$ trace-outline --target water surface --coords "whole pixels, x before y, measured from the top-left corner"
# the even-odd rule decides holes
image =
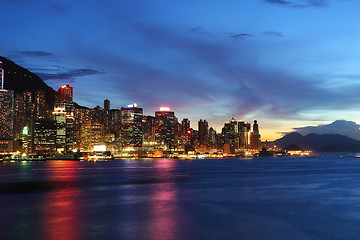
[[[270,157],[247,159],[240,158],[188,160],[166,159],[117,160],[109,162],[91,162],[63,161],[0,163],[0,227],[1,239],[41,239],[48,240],[63,239],[140,239],[158,240],[185,239],[277,239],[360,239],[360,159],[350,154],[329,154],[320,156],[304,157]]]

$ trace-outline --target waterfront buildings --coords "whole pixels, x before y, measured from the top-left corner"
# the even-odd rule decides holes
[[[155,143],[155,117],[147,115],[148,116],[143,116],[143,121],[142,119],[143,125],[142,123],[143,136],[143,140],[145,144],[145,142],[148,144]]]
[[[168,149],[170,149],[174,148],[175,144],[175,117],[174,112],[170,111],[170,108],[166,107],[161,107],[160,110],[155,112],[155,141],[159,144],[163,146]]]
[[[190,120],[186,118],[184,118],[181,123],[180,140],[180,146],[184,147],[187,150],[191,145],[191,141],[192,131],[190,127]]]
[[[56,96],[55,108],[53,114],[57,123],[57,148],[59,151],[63,151],[67,152],[73,150],[76,142],[74,136],[75,128],[74,113],[75,109],[73,99],[73,88],[68,85],[64,85],[58,89]]]
[[[138,108],[136,103],[128,105],[127,107],[121,108],[121,133],[120,138],[121,144],[121,148],[126,151],[129,150],[140,150],[142,146],[143,140],[142,124],[143,124],[143,108]]]
[[[11,90],[0,89],[0,152],[3,152],[12,151],[13,147],[13,108],[14,96],[14,92]]]
[[[247,149],[249,148],[250,138],[251,124],[246,122],[240,121],[238,123],[239,139],[240,149]]]
[[[105,110],[109,111],[110,109],[110,100],[106,99],[104,101],[104,110]]]
[[[251,148],[256,149],[261,149],[260,132],[256,121],[252,133],[248,123],[232,119],[224,124],[221,134],[217,133],[214,128],[210,127],[208,122],[202,119],[198,120],[198,129],[191,129],[190,120],[186,118],[179,122],[174,113],[168,108],[163,108],[155,112],[155,116],[143,115],[143,109],[134,104],[118,109],[110,109],[110,100],[104,99],[104,109],[99,106],[92,109],[79,106],[73,102],[73,88],[68,85],[64,85],[59,88],[54,96],[53,107],[50,112],[46,92],[42,90],[25,91],[16,93],[10,90],[0,90],[1,105],[0,109],[2,113],[0,121],[1,126],[0,133],[0,150],[9,151],[14,141],[21,143],[23,151],[29,154],[39,152],[51,152],[55,149],[60,152],[69,152],[74,150],[93,151],[94,147],[100,144],[105,145],[117,152],[134,151],[138,153],[159,150],[166,152],[190,152],[206,153],[223,152],[231,154]]]
[[[258,124],[257,125],[257,120],[254,120],[253,128],[253,132],[251,132],[250,137],[250,144],[252,149],[256,150],[260,150],[262,147],[261,141]]]
[[[0,89],[0,139],[12,139],[13,135],[13,110],[14,96],[14,92],[11,90]]]
[[[32,151],[39,152],[39,151],[46,152],[52,152],[56,150],[56,144],[57,128],[56,121],[52,120],[48,120],[40,119],[35,121],[34,120],[32,130],[33,128],[33,132],[32,145],[33,143]]]
[[[88,120],[81,125],[81,150],[84,151],[93,151],[95,146],[103,144],[102,143],[103,129],[103,125],[93,120]]]
[[[3,64],[0,60],[0,88],[3,89],[4,89],[4,73]]]
[[[66,151],[66,139],[67,133],[66,126],[67,114],[64,106],[62,107],[56,107],[53,112],[54,118],[56,122],[56,147],[59,152],[63,152]]]
[[[209,143],[209,133],[208,122],[205,120],[200,119],[200,121],[198,123],[199,140],[199,144],[202,145],[208,145]]]

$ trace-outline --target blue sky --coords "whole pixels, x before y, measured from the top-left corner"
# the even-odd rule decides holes
[[[279,137],[281,132],[310,125],[327,124],[339,119],[355,121],[359,118],[360,98],[360,54],[359,1],[351,0],[165,0],[50,1],[0,0],[0,7],[2,14],[0,54],[38,74],[49,85],[56,89],[63,84],[74,85],[74,98],[79,104],[91,107],[102,105],[105,98],[110,99],[112,108],[119,108],[133,102],[144,108],[144,113],[153,115],[160,106],[170,106],[180,120],[187,116],[195,128],[199,119],[205,119],[219,131],[224,122],[232,118],[248,121],[258,120],[263,138],[269,140]]]

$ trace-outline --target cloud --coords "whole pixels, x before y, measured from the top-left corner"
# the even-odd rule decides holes
[[[215,37],[215,35],[208,31],[206,31],[201,27],[193,27],[195,28],[191,28],[190,31],[193,33],[205,35],[211,37]]]
[[[262,51],[250,41],[245,41],[240,44],[230,45],[220,39],[195,39],[180,35],[168,29],[145,25],[135,27],[137,32],[142,35],[146,46],[152,46],[145,55],[153,55],[153,64],[142,61],[142,56],[132,60],[118,56],[113,56],[99,52],[96,53],[96,58],[104,65],[117,76],[117,86],[113,87],[134,99],[138,99],[148,106],[155,106],[163,101],[179,108],[185,109],[189,108],[193,109],[197,108],[206,109],[206,113],[201,113],[210,116],[217,115],[238,116],[244,117],[251,113],[255,114],[259,112],[268,117],[296,117],[296,113],[304,109],[311,109],[317,107],[337,106],[337,102],[330,102],[326,99],[342,99],[336,95],[318,87],[317,83],[304,78],[292,75],[283,70],[274,70],[258,64],[258,59]],[[78,55],[85,58],[82,53],[91,51],[82,50]],[[155,54],[162,51],[162,55]],[[91,59],[91,55],[85,57]],[[133,86],[142,86],[138,88]]]
[[[271,37],[277,37],[282,38],[284,37],[283,33],[275,31],[267,31],[263,33],[263,35]]]
[[[298,128],[294,128],[296,131],[304,135],[311,133],[324,134],[340,134],[355,139],[360,140],[360,125],[355,122],[351,121],[341,120],[337,120],[332,123],[327,125],[309,126]]]
[[[43,51],[21,51],[18,53],[25,55],[25,56],[38,57],[46,57],[53,56],[53,54],[49,52]]]
[[[253,35],[251,34],[244,33],[240,33],[238,34],[234,34],[230,35],[230,38],[234,40],[243,39],[251,37],[253,37]]]
[[[89,75],[100,74],[101,72],[91,69],[75,69],[60,73],[34,73],[36,74],[43,80],[73,80],[77,77],[80,77]]]
[[[327,6],[326,0],[264,0],[265,3],[267,3],[279,6],[288,7],[299,8],[318,7],[322,7]]]

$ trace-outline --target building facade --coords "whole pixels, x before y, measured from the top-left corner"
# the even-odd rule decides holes
[[[140,150],[142,146],[143,140],[143,134],[142,130],[143,120],[143,108],[138,108],[136,104],[132,104],[125,108],[121,108],[121,133],[120,138],[121,146],[122,150]]]
[[[156,111],[155,114],[155,141],[159,144],[163,146],[168,149],[170,149],[174,148],[175,142],[175,117],[174,112],[170,111],[170,109],[168,108],[160,108],[160,111]]]

